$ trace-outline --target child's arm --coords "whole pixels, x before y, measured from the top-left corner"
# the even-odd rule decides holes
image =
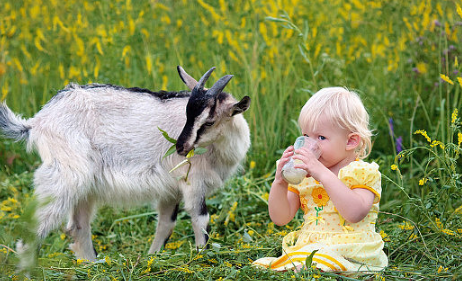
[[[374,193],[366,189],[356,188],[358,189],[350,189],[331,171],[315,158],[312,153],[303,149],[299,149],[294,159],[298,159],[303,161],[303,164],[296,165],[295,167],[305,169],[308,173],[311,176],[322,184],[340,215],[347,221],[353,223],[359,222],[366,217],[372,206],[375,197]]]
[[[290,222],[294,217],[296,213],[300,207],[300,203],[299,196],[295,193],[288,190],[288,183],[283,179],[281,170],[284,165],[290,158],[293,154],[293,148],[291,145],[283,154],[283,155],[279,161],[276,172],[275,179],[272,184],[271,189],[269,194],[268,203],[269,214],[271,219],[276,225],[281,226],[286,224]]]
[[[359,188],[355,189],[350,189],[332,172],[323,166],[326,171],[320,173],[318,181],[322,183],[325,189],[337,210],[347,222],[357,223],[366,217],[372,206],[375,197],[374,193],[366,189]]]

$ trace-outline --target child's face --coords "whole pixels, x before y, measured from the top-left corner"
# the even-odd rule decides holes
[[[316,125],[316,130],[313,130],[307,126],[302,129],[303,134],[317,140],[321,153],[319,160],[322,164],[328,168],[332,168],[342,163],[345,159],[350,159],[355,150],[350,149],[348,145],[350,132],[344,129],[339,127],[328,119],[325,115],[321,115]]]

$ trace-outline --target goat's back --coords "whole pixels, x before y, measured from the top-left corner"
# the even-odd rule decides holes
[[[107,85],[92,85],[86,86],[70,85],[56,95],[29,121],[30,131],[29,145],[37,149],[43,161],[42,170],[48,167],[59,170],[64,177],[69,177],[70,187],[85,193],[98,188],[94,193],[106,202],[119,201],[129,197],[131,201],[143,200],[166,195],[177,196],[175,188],[176,180],[167,174],[174,161],[179,162],[176,156],[161,160],[162,156],[171,144],[162,137],[158,127],[168,131],[174,137],[178,136],[185,121],[185,107],[188,100],[188,93],[155,93],[139,89],[128,89]],[[111,190],[101,191],[104,187]],[[159,186],[164,184],[163,191]],[[109,198],[113,195],[118,198]]]

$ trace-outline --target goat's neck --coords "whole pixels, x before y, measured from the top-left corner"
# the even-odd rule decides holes
[[[228,163],[231,165],[236,165],[245,155],[250,144],[249,135],[249,131],[248,126],[245,120],[242,115],[237,115],[231,118],[229,126],[226,126],[227,130],[222,132],[222,136],[218,138],[216,142],[213,146],[214,156],[220,159],[220,163]]]

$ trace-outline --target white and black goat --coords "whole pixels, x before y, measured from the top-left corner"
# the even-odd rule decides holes
[[[178,66],[179,76],[192,91],[168,92],[162,91],[157,93],[138,88],[126,88],[110,85],[93,84],[82,86],[71,84],[56,94],[33,118],[26,120],[15,114],[4,103],[0,105],[0,128],[6,137],[26,141],[28,150],[37,150],[43,162],[34,175],[35,196],[39,201],[35,214],[38,225],[36,231],[39,242],[68,218],[67,230],[74,241],[70,246],[77,258],[94,261],[97,256],[92,243],[90,223],[98,205],[129,206],[157,202],[158,222],[154,240],[149,250],[150,254],[160,250],[171,234],[175,225],[179,204],[183,200],[185,209],[191,217],[197,247],[205,246],[208,238],[207,232],[209,217],[205,200],[207,194],[223,185],[224,181],[234,173],[245,156],[250,144],[249,127],[241,113],[248,109],[251,99],[247,96],[238,101],[229,94],[222,91],[232,77],[228,75],[221,78],[208,90],[203,86],[215,68],[210,69],[198,82]],[[171,169],[184,159],[188,152],[197,147],[208,148],[206,153],[192,157],[188,181],[178,179],[186,174],[187,167],[182,167],[170,173]],[[164,138],[158,128],[165,130],[172,137],[177,139],[176,153],[163,159],[164,154],[171,144]],[[27,245],[21,245],[22,250],[27,249]]]

